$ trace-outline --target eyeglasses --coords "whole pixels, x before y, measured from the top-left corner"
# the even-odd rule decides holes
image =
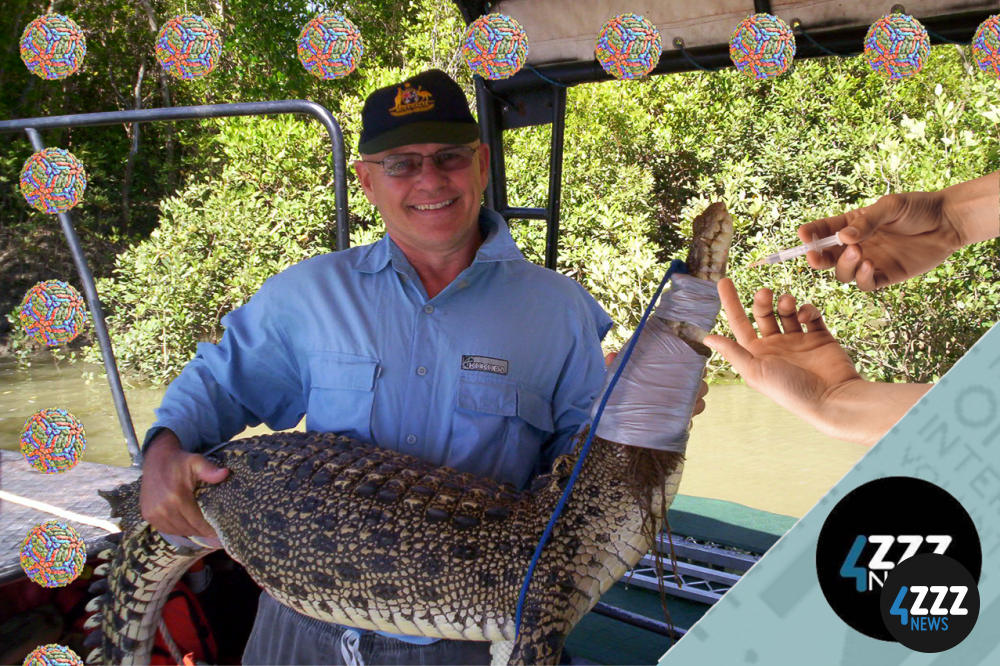
[[[457,146],[440,150],[432,155],[428,156],[416,153],[400,153],[387,156],[384,160],[378,161],[360,160],[366,163],[381,164],[387,176],[399,178],[411,177],[420,173],[425,158],[432,160],[437,168],[442,171],[458,171],[469,167],[478,149],[465,146]]]

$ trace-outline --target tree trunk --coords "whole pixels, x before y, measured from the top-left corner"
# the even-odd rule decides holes
[[[133,122],[131,128],[131,145],[127,162],[122,189],[122,200],[123,232],[127,235],[130,228],[130,190],[135,161],[139,148],[141,123]],[[141,89],[144,77],[146,57],[142,56],[139,70],[134,90],[135,110],[142,109],[142,98]]]
[[[168,190],[171,194],[176,188],[177,176],[174,160],[174,126],[172,122],[167,124],[165,145],[168,182]],[[163,102],[163,108],[172,107],[169,85],[167,80],[169,76],[161,66],[158,70],[161,95]],[[159,32],[154,12],[149,0],[138,0],[145,10],[150,27],[155,39]]]

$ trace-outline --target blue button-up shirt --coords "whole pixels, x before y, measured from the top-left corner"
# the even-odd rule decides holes
[[[276,431],[293,427],[306,415],[307,430],[339,432],[442,465],[523,486],[557,456],[571,449],[570,438],[588,417],[588,411],[602,384],[605,372],[600,342],[613,323],[596,301],[576,281],[524,260],[500,215],[484,207],[478,220],[485,239],[471,265],[431,300],[417,274],[397,245],[387,236],[373,244],[308,259],[267,280],[249,302],[222,318],[226,331],[219,344],[198,344],[197,355],[170,385],[144,444],[162,427],[171,428],[187,451],[203,451],[263,422]]]
[[[478,222],[485,239],[471,265],[431,300],[406,256],[388,236],[373,244],[308,259],[267,280],[250,301],[221,319],[226,330],[219,344],[198,344],[197,355],[170,385],[144,442],[144,449],[160,428],[171,428],[187,451],[203,451],[263,422],[276,431],[293,427],[306,415],[306,429],[342,433],[445,466],[523,487],[536,474],[547,469],[555,457],[572,449],[571,439],[585,419],[606,375],[600,343],[613,322],[587,291],[574,280],[526,261],[497,212],[483,208]],[[433,639],[394,636],[413,642],[429,642]]]

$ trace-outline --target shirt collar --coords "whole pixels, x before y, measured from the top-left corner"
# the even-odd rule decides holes
[[[485,240],[478,250],[473,263],[523,260],[524,256],[513,240],[507,225],[501,216],[493,210],[481,207],[479,221],[480,228],[485,236]],[[382,239],[363,248],[354,263],[354,269],[366,273],[376,273],[382,270],[392,261],[401,261],[407,266],[409,263],[399,248],[386,233]]]

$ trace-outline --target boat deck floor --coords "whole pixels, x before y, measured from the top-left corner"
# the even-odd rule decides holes
[[[20,453],[0,450],[0,490],[10,494],[51,505],[62,510],[105,521],[111,521],[109,504],[97,494],[97,490],[110,490],[122,484],[136,480],[140,473],[137,469],[114,467],[96,463],[80,462],[71,470],[57,474],[45,474],[33,469]],[[24,576],[19,561],[19,552],[23,539],[33,526],[54,518],[71,526],[79,532],[87,546],[88,558],[106,547],[108,530],[0,498],[0,584]]]

